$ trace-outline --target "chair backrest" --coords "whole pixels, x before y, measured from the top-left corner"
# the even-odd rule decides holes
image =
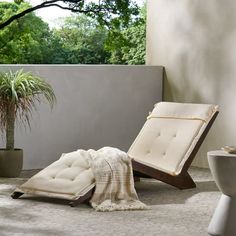
[[[161,102],[156,104],[152,112],[147,118],[147,120],[128,152],[129,156],[134,159],[134,160],[172,175],[177,175],[180,173],[201,137],[216,113],[218,113],[218,106],[215,105],[203,104],[177,103]]]

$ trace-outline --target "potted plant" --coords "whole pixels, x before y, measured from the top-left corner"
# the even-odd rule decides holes
[[[18,177],[22,169],[23,159],[23,150],[14,147],[14,140],[15,126],[16,120],[20,121],[22,124],[30,127],[30,120],[32,111],[36,109],[36,105],[41,99],[43,96],[47,100],[52,108],[56,99],[52,87],[40,77],[34,75],[30,72],[24,72],[23,70],[19,70],[15,72],[10,71],[4,73],[0,73],[0,131],[5,135],[6,145],[6,149],[0,149],[0,177]]]

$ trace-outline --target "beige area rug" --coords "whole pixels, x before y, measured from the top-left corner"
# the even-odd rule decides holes
[[[96,212],[89,206],[85,204],[72,208],[67,205],[67,201],[43,198],[30,197],[14,200],[10,198],[10,194],[16,186],[21,184],[35,172],[30,171],[26,171],[22,174],[21,178],[9,179],[0,178],[0,236],[44,236],[48,235],[53,236],[119,236],[185,236],[207,236],[207,228],[215,208],[220,197],[220,193],[214,183],[209,170],[204,169],[192,168],[190,172],[197,184],[197,188],[189,190],[178,190],[170,186],[155,180],[142,180],[136,184],[136,189],[140,199],[152,208],[146,211],[104,212]]]

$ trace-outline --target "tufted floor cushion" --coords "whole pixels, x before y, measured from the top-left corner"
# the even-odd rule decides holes
[[[200,104],[174,103],[164,102],[156,104],[152,112],[148,117],[146,122],[132,145],[128,152],[129,156],[135,160],[143,164],[176,176],[181,172],[182,168],[205,129],[212,117],[218,109],[216,105]]]
[[[16,191],[44,196],[62,198],[70,200],[76,199],[85,194],[95,186],[95,180],[91,169],[89,163],[88,152],[83,150],[79,150],[66,154],[62,154],[61,158],[50,165],[31,178],[25,183],[19,187]]]

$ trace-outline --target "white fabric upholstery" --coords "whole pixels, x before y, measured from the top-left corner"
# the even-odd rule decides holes
[[[142,129],[132,145],[128,152],[129,156],[140,163],[147,165],[173,175],[178,175],[181,171],[184,164],[188,158],[211,118],[218,109],[218,107],[214,105],[198,104],[190,104],[174,103],[163,102],[156,104],[154,109],[148,118]]]
[[[84,195],[91,189],[95,186],[95,180],[91,169],[89,163],[88,152],[83,150],[79,150],[66,154],[62,154],[61,158],[50,165],[31,178],[25,183],[19,187],[16,191],[21,191],[25,193],[34,194],[45,196],[56,197],[68,199],[72,200]]]

